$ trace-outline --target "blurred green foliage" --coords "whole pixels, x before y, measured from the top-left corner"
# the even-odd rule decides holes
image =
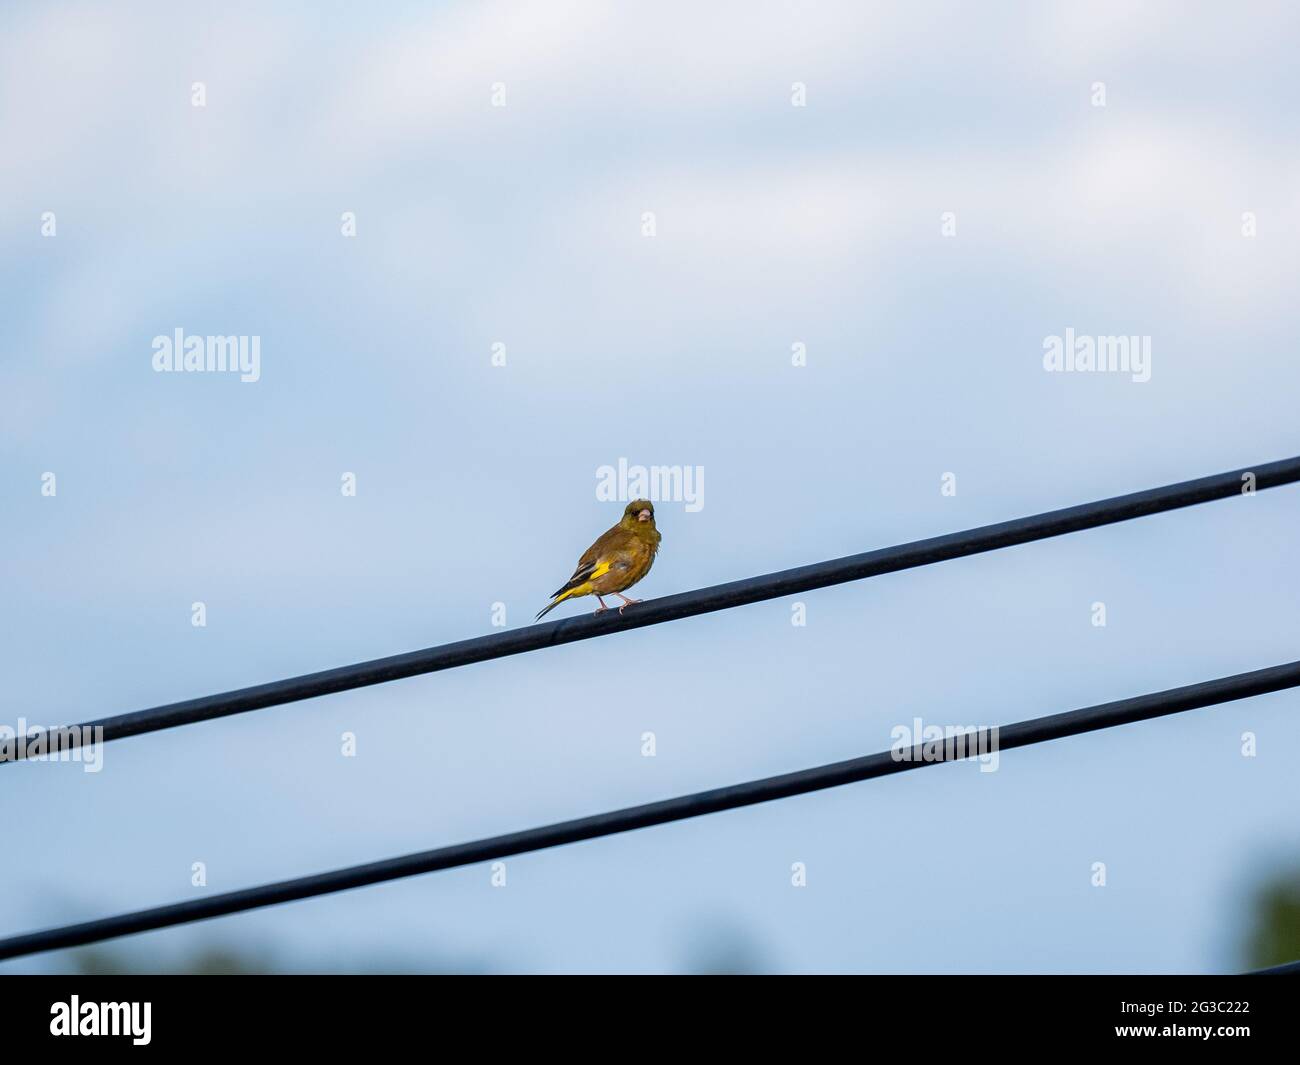
[[[1256,890],[1251,904],[1251,921],[1245,944],[1245,968],[1250,969],[1263,968],[1300,960],[1300,867],[1264,880]]]

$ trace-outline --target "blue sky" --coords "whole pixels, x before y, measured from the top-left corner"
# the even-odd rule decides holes
[[[381,15],[333,5],[7,5],[0,26],[0,416],[2,721],[72,722],[485,633],[497,601],[524,626],[621,507],[596,499],[596,468],[619,461],[704,467],[704,508],[657,507],[664,551],[638,595],[666,594],[1295,454],[1300,197],[1294,10],[1287,5],[1043,4],[527,5],[396,5]],[[807,595],[805,628],[781,601],[109,745],[103,773],[39,764],[0,771],[2,804],[29,844],[0,861],[0,935],[192,897],[191,863],[206,862],[210,893],[469,839],[884,749],[898,722],[1002,723],[1295,659],[1300,582],[1292,562],[1300,497],[1290,488]],[[785,971],[1216,971],[1234,968],[1253,883],[1300,854],[1293,692],[1005,754],[996,774],[955,765],[511,860],[503,889],[479,866],[121,941],[145,965],[206,945],[271,951],[287,966],[360,965],[364,959],[524,971],[680,971],[714,940],[743,944],[761,968]],[[175,330],[261,337],[261,380],[153,372],[151,340]],[[1043,371],[1043,341],[1066,332],[1151,337],[1152,379]],[[4,971],[56,971],[72,961],[56,954],[0,965]],[[1107,862],[1108,886],[1090,886],[1092,862]]]

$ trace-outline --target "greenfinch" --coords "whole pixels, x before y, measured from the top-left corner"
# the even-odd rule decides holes
[[[620,594],[642,579],[650,571],[662,538],[655,525],[653,504],[647,500],[635,500],[627,505],[621,520],[598,538],[582,556],[571,578],[552,595],[552,600],[537,616],[537,621],[566,599],[595,594],[600,604],[595,613],[599,614],[608,609],[602,595],[612,594],[623,600],[618,612],[639,601]]]

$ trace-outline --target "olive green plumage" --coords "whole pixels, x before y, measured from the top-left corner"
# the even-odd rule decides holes
[[[619,523],[601,535],[580,559],[572,577],[552,595],[552,600],[537,616],[538,620],[566,599],[595,594],[602,605],[595,612],[600,613],[606,609],[602,596],[613,594],[624,600],[619,612],[636,601],[620,594],[642,579],[651,569],[662,537],[655,525],[653,504],[646,500],[637,500],[628,504]]]

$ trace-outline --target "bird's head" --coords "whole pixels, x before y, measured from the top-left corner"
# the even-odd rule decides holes
[[[647,525],[654,529],[654,512],[653,503],[647,500],[635,500],[626,506],[622,522],[625,526],[634,527],[641,525]]]

